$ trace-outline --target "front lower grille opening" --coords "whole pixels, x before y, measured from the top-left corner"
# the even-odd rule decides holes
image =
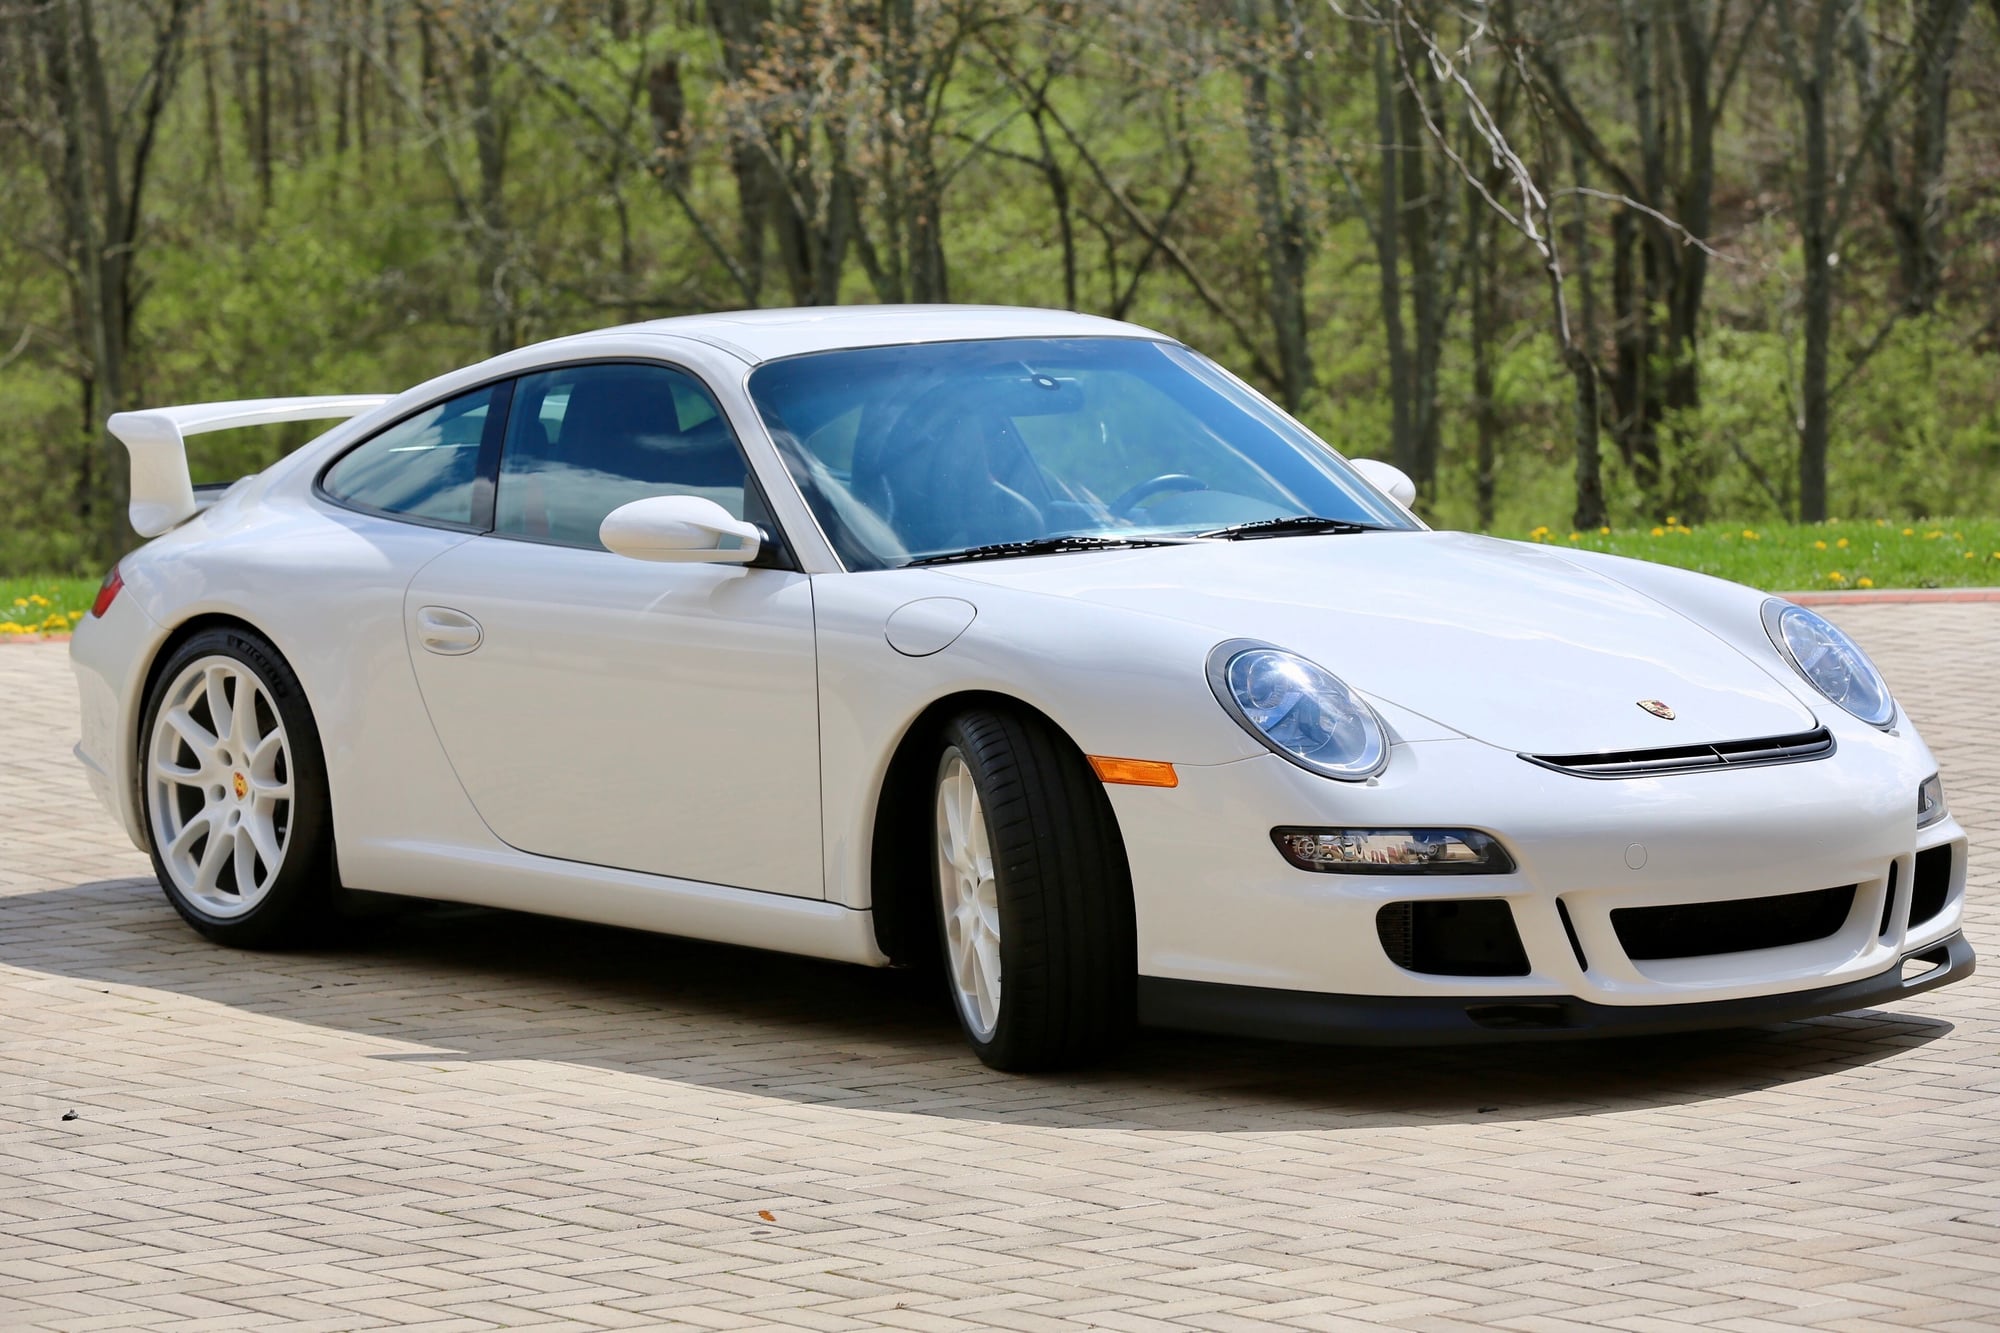
[[[1910,923],[1913,927],[1928,921],[1944,912],[1950,888],[1953,865],[1953,849],[1949,843],[1921,851],[1916,854],[1912,879]]]
[[[1886,937],[1890,934],[1896,901],[1900,863],[1892,861],[1888,872],[1883,910],[1878,935]]]
[[[1418,973],[1452,976],[1526,976],[1531,969],[1508,903],[1497,899],[1403,901],[1384,905],[1376,915],[1377,932],[1384,951],[1399,967]]]
[[[1637,961],[1700,957],[1782,947],[1825,939],[1837,933],[1850,915],[1858,885],[1849,885],[1797,893],[1715,902],[1614,909],[1609,916],[1627,957]]]

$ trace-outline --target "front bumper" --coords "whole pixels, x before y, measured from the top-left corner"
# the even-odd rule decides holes
[[[1551,1040],[1654,1035],[1779,1023],[1870,1007],[1920,993],[1969,977],[1975,970],[1975,954],[1962,933],[1910,954],[1874,976],[1842,984],[1738,999],[1636,1006],[1602,1004],[1568,995],[1467,997],[1338,995],[1149,977],[1139,978],[1139,1020],[1149,1026],[1243,1037],[1347,1045],[1447,1045],[1499,1040]],[[1904,978],[1907,962],[1930,962],[1929,969]]]
[[[1918,737],[1835,723],[1837,755],[1796,764],[1606,782],[1555,773],[1469,739],[1407,744],[1376,783],[1323,781],[1273,756],[1182,770],[1178,789],[1109,788],[1133,873],[1140,978],[1159,1022],[1178,1023],[1177,1008],[1214,1009],[1186,998],[1228,991],[1278,992],[1263,1012],[1320,1014],[1310,1026],[1396,1025],[1395,1011],[1444,1014],[1413,1025],[1485,1034],[1517,1019],[1557,1029],[1609,1029],[1603,1010],[1630,1011],[1616,1026],[1646,1031],[1654,1021],[1699,1026],[1763,1020],[1726,1017],[1730,1005],[1754,1013],[1827,1012],[1825,996],[1880,980],[1960,933],[1968,855],[1966,833],[1952,818],[1915,829],[1915,789],[1937,765]],[[1291,868],[1271,844],[1270,829],[1277,826],[1471,827],[1500,837],[1516,864],[1515,873],[1471,876],[1316,874]],[[1718,933],[1706,948],[1624,938],[1618,916],[1626,909],[1693,907],[1818,892],[1850,894],[1838,928],[1785,938]],[[1504,903],[1526,962],[1475,976],[1396,953],[1378,915],[1392,903]],[[1465,1016],[1470,1005],[1486,1006],[1484,1027]]]

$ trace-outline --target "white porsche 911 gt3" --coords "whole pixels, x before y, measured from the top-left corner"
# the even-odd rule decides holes
[[[1013,1070],[1088,1060],[1138,1023],[1303,1039],[1403,1042],[1660,1032],[1771,1021],[1862,1007],[1962,978],[1974,964],[1960,927],[1967,849],[1926,748],[1861,650],[1819,615],[1747,588],[1646,563],[1425,529],[1402,473],[1338,454],[1215,363],[1152,331],[1073,313],[922,306],[769,311],[664,320],[549,341],[391,395],[216,403],[119,414],[109,426],[131,449],[133,525],[151,541],[118,563],[72,641],[83,715],[79,758],[189,924],[228,945],[310,942],[352,889],[492,905],[873,965],[939,963],[967,1037],[984,1061]],[[298,419],[343,421],[311,444],[211,497],[190,486],[186,435]]]

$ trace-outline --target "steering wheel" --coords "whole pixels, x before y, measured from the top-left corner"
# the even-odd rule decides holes
[[[1198,491],[1207,489],[1207,482],[1187,474],[1163,474],[1136,484],[1119,495],[1108,506],[1110,513],[1119,518],[1131,518],[1130,511],[1143,501],[1157,494]]]

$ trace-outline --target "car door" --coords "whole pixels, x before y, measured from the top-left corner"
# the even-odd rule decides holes
[[[823,898],[812,592],[809,578],[761,556],[757,566],[646,563],[610,553],[596,538],[603,515],[631,500],[658,495],[698,495],[771,528],[744,456],[713,396],[692,375],[661,364],[620,362],[559,367],[517,380],[499,461],[492,530],[446,552],[420,572],[407,591],[405,625],[423,696],[444,748],[478,813],[502,841],[537,855],[797,896]]]

